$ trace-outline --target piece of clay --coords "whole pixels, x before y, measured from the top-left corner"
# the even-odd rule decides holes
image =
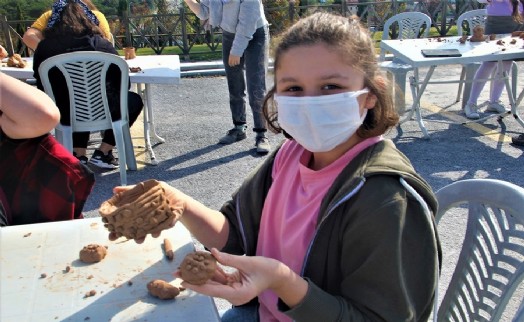
[[[168,260],[172,261],[174,258],[174,254],[173,247],[169,239],[165,238],[164,240],[164,244],[165,254],[168,259]]]
[[[133,72],[134,73],[142,71],[143,70],[139,67],[129,67],[130,72]]]
[[[93,263],[98,262],[105,258],[107,251],[106,247],[96,244],[90,244],[86,246],[84,246],[82,250],[80,250],[79,256],[81,261],[87,263]]]
[[[180,218],[184,208],[182,200],[176,204],[171,204],[165,195],[165,192],[159,181],[153,180],[149,180],[141,183],[130,189],[120,192],[101,204],[99,211],[106,228],[118,237],[124,236],[129,239],[138,239],[143,238],[148,234],[160,233],[164,229],[170,228],[174,222]]]
[[[174,299],[180,292],[178,288],[166,282],[167,281],[157,279],[151,281],[147,284],[147,288],[150,294],[153,296],[163,300]]]
[[[10,56],[7,61],[7,66],[10,67],[23,68],[26,66],[26,62],[23,60],[19,54],[15,54],[11,56]]]
[[[208,252],[202,251],[195,251],[195,252],[187,254],[183,260],[180,266],[180,277],[185,281],[192,284],[199,285],[203,284],[212,277],[213,277],[217,267],[216,259]]]
[[[478,25],[473,28],[473,34],[470,38],[470,42],[481,42],[486,40],[486,38],[484,35],[484,29],[482,26]]]

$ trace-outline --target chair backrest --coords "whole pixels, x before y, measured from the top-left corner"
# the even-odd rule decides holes
[[[111,116],[106,89],[106,79],[108,68],[112,65],[117,66],[121,71],[120,94],[120,112],[122,122],[128,122],[127,104],[129,80],[129,72],[127,63],[124,59],[116,55],[95,51],[81,51],[57,55],[47,59],[39,66],[39,72],[45,92],[55,101],[52,86],[52,81],[49,77],[49,71],[55,67],[59,69],[65,78],[69,95],[71,116],[71,126],[74,132],[92,132],[112,128],[111,121]]]
[[[424,38],[428,37],[431,24],[431,18],[427,15],[421,12],[405,12],[394,15],[385,21],[383,29],[382,40],[391,39],[389,31],[394,24],[398,24],[398,37],[395,39],[410,39],[422,37]],[[384,61],[385,51],[381,49],[380,61]],[[423,27],[424,31],[422,32]]]
[[[463,30],[464,25],[466,22],[471,32],[475,26],[479,26],[477,25],[483,26],[485,25],[485,21],[487,17],[487,9],[475,9],[477,10],[472,10],[465,12],[459,16],[456,22],[458,36],[462,36],[464,31]]]
[[[437,224],[451,208],[467,202],[468,208],[467,228],[459,257],[448,287],[438,311],[438,321],[500,321],[501,316],[512,296],[516,296],[515,291],[524,279],[524,188],[505,181],[489,179],[470,179],[456,182],[442,188],[436,194],[439,204],[439,208],[436,218]],[[523,321],[524,315],[522,304],[513,321]]]

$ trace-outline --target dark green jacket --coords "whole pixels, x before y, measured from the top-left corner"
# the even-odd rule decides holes
[[[279,300],[279,309],[296,321],[427,321],[431,311],[440,258],[440,247],[433,217],[437,209],[437,203],[431,188],[415,171],[409,160],[394,145],[391,140],[384,140],[364,150],[350,162],[336,179],[321,203],[316,231],[305,259],[302,275],[309,283],[308,293],[300,304],[291,309]],[[221,210],[230,221],[230,237],[223,251],[236,254],[255,255],[261,215],[265,198],[272,182],[271,171],[276,152],[273,152],[243,183]]]

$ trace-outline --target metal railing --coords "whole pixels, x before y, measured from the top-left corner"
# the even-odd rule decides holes
[[[432,18],[432,26],[437,32],[439,36],[447,36],[459,15],[463,12],[484,7],[475,0],[424,0],[420,1],[406,0],[379,1],[357,0],[340,0],[333,4],[299,5],[299,1],[280,1],[284,4],[276,7],[265,7],[265,13],[270,25],[270,35],[277,35],[300,18],[320,10],[334,12],[344,16],[358,15],[363,23],[374,33],[381,31],[385,21],[390,17],[398,13],[406,11],[417,11],[427,13]],[[199,56],[217,51],[221,42],[221,33],[219,29],[205,31],[196,15],[184,6],[180,6],[175,14],[158,14],[135,16],[107,16],[117,49],[132,45],[137,48],[149,47],[158,55],[162,54],[166,47],[175,46],[179,48],[180,56],[183,61],[199,60]],[[5,45],[9,53],[19,53],[24,56],[32,54],[22,41],[23,32],[32,24],[34,20],[15,20],[9,21],[4,17],[0,17],[0,42]]]

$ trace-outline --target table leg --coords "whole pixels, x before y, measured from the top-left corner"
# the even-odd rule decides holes
[[[522,100],[524,97],[524,88],[516,99],[515,98],[516,93],[513,93],[513,87],[510,81],[508,74],[505,72],[503,72],[503,76],[505,80],[505,84],[508,95],[509,101],[511,108],[511,112],[510,112],[520,125],[524,127],[524,122],[517,112],[517,108],[520,104]]]
[[[150,97],[150,95],[146,95],[151,92],[150,88],[150,84],[145,84],[145,87],[146,97],[148,101],[148,107],[149,105],[148,112],[148,119],[150,124],[150,128],[154,136],[159,143],[164,143],[165,139],[161,137],[157,134],[154,122],[154,116],[151,102]]]
[[[413,113],[416,115],[418,124],[422,132],[425,139],[429,139],[430,138],[421,115],[420,107],[420,103],[421,97],[425,90],[433,73],[436,66],[430,66],[430,67],[422,83],[419,83],[419,78],[418,69],[415,69],[414,76],[410,77],[410,85],[412,90],[413,100],[413,105],[412,109],[409,114],[404,121],[410,118]]]

